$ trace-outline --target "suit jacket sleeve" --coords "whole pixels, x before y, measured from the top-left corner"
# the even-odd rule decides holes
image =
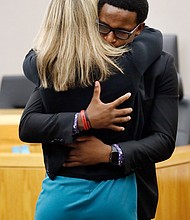
[[[175,141],[177,129],[178,115],[178,86],[177,73],[174,64],[172,56],[167,56],[167,60],[166,63],[163,74],[159,76],[159,77],[156,81],[155,94],[153,102],[153,106],[146,130],[148,131],[144,138],[137,140],[128,141],[120,143],[119,144],[124,154],[125,160],[125,168],[126,174],[133,170],[148,166],[150,164],[162,161],[169,158],[172,154],[175,147]],[[143,113],[146,114],[146,112]]]
[[[38,86],[40,85],[40,81],[38,73],[38,71],[36,63],[36,53],[32,48],[25,57],[23,64],[23,70],[26,77],[36,85]]]
[[[131,60],[135,65],[139,73],[143,74],[155,61],[158,57],[159,58],[162,52],[163,46],[163,38],[162,33],[158,30],[146,26],[143,30],[141,34],[134,39],[134,40],[129,46],[130,51],[127,54]]]
[[[21,118],[19,128],[19,135],[21,140],[25,142],[38,143],[50,143],[65,144],[72,143],[73,141],[73,132],[72,132],[74,116],[75,113],[65,113],[49,114],[45,114],[41,113],[44,112],[42,101],[38,88],[36,88],[34,92],[32,94],[26,106]]]

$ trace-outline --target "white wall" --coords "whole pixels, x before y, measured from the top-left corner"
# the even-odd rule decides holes
[[[15,74],[22,74],[22,63],[25,55],[31,47],[34,38],[38,30],[47,5],[50,0],[0,0],[0,80],[2,75]],[[188,60],[190,63],[190,42],[189,44],[190,31],[189,27],[190,23],[190,0],[149,0],[150,8],[149,16],[147,20],[147,25],[160,29],[164,33],[174,33],[178,35],[179,53],[179,65],[184,85],[185,93],[190,95],[190,67],[188,64]]]
[[[189,14],[190,6],[190,1],[188,0],[149,0],[150,9],[149,16],[147,20],[147,24],[151,26],[155,27],[159,29],[164,33],[175,34],[177,34],[178,38],[179,60],[179,66],[180,72],[182,75],[182,79],[183,81],[185,94],[186,94],[190,95],[190,64],[189,66],[190,58],[190,28],[189,30],[190,22],[190,12]]]
[[[3,75],[22,74],[22,64],[24,57],[31,47],[35,36],[39,29],[47,4],[48,0],[0,0],[0,80]]]

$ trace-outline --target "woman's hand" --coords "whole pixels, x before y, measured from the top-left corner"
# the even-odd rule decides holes
[[[75,143],[73,143],[70,145],[68,146],[72,147],[72,151],[71,149],[69,156],[63,166],[68,167],[81,166],[85,166],[94,165],[100,163],[108,163],[111,150],[111,146],[105,144],[100,140],[93,136],[85,136],[81,137],[78,137]]]
[[[132,118],[128,115],[132,112],[132,108],[127,108],[119,109],[115,108],[125,101],[129,99],[131,95],[131,93],[127,93],[114,101],[106,104],[101,101],[100,98],[101,89],[100,84],[98,81],[96,81],[93,96],[91,101],[89,105],[86,110],[89,119],[91,124],[92,128],[99,129],[105,128],[117,131],[123,131],[124,127],[116,125],[127,122]],[[81,128],[82,123],[80,117],[79,118],[79,128]]]

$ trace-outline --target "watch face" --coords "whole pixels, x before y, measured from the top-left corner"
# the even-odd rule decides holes
[[[118,152],[112,152],[111,163],[114,165],[118,165],[118,159],[119,155]]]

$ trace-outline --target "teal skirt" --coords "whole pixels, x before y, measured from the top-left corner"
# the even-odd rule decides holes
[[[60,176],[57,176],[53,181],[47,176],[44,180],[42,186],[42,190],[39,196],[36,207],[35,220],[107,220],[105,219],[114,220],[137,220],[137,191],[135,174],[131,175],[123,178],[111,180],[101,181],[94,181],[76,178],[72,178]]]

